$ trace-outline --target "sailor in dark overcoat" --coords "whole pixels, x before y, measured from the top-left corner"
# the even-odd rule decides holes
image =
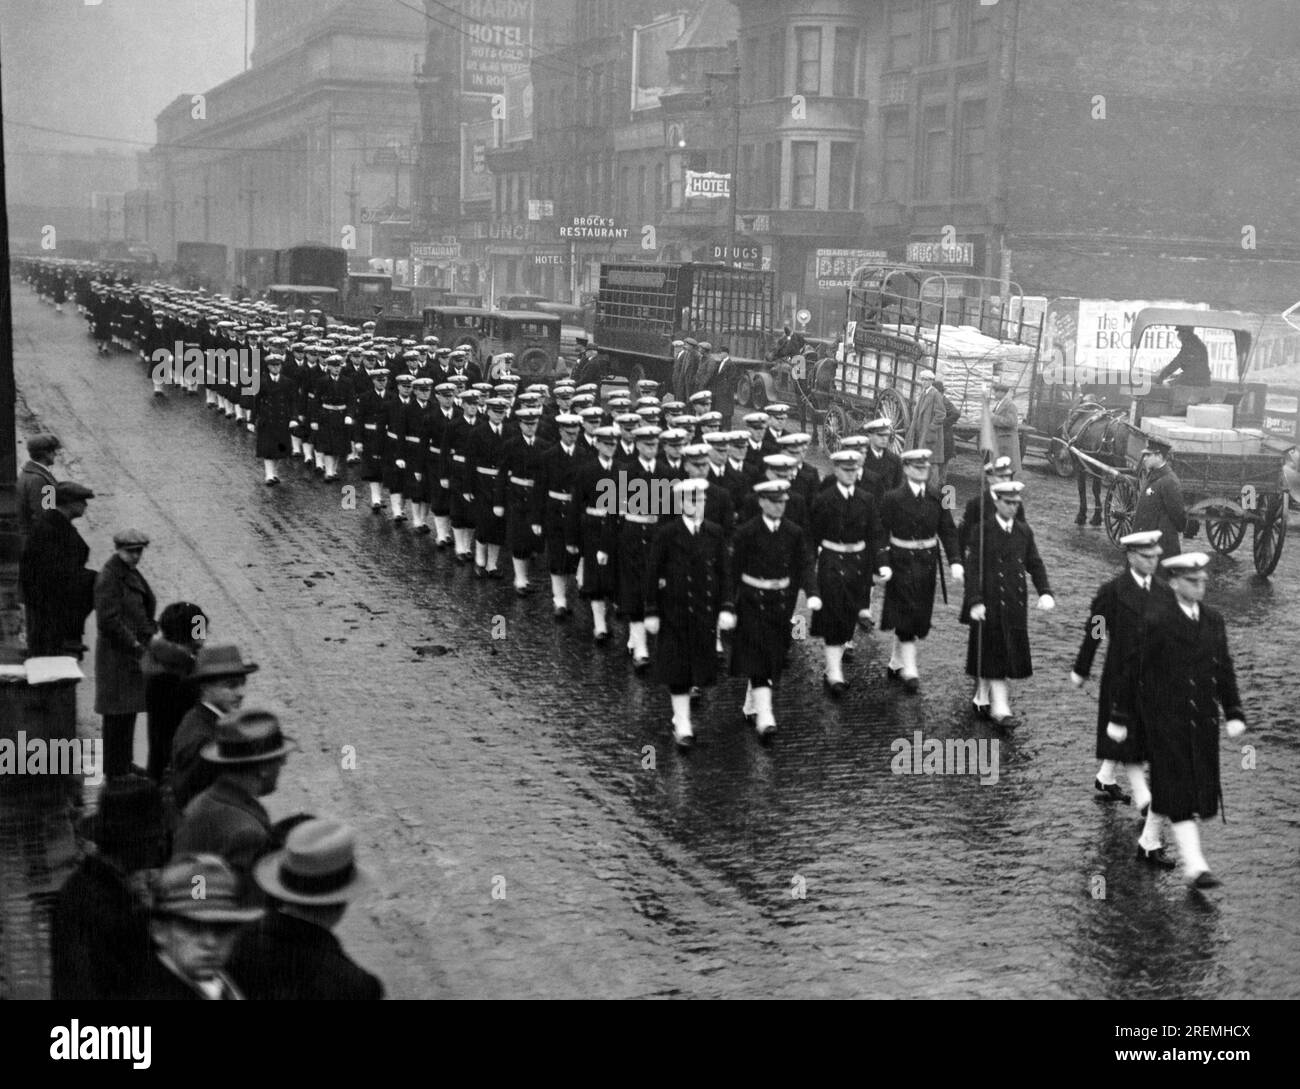
[[[675,481],[672,490],[675,504],[680,504],[680,515],[657,527],[645,567],[645,623],[648,634],[657,635],[655,678],[668,687],[672,706],[673,736],[679,747],[688,748],[694,743],[690,706],[691,689],[712,685],[717,677],[716,634],[720,627],[725,630],[734,627],[735,619],[728,596],[732,588],[727,545],[720,527],[705,518],[705,499],[710,490],[707,480],[699,477]]]
[[[432,532],[427,522],[432,492],[428,453],[438,411],[432,399],[433,379],[428,377],[416,377],[412,383],[413,396],[405,411],[405,456],[406,468],[402,494],[410,501],[412,530],[417,534],[426,535]]]
[[[1003,456],[987,462],[983,467],[984,486],[982,491],[969,499],[965,506],[961,520],[958,524],[958,544],[960,553],[964,556],[967,550],[974,542],[980,522],[994,517],[996,509],[992,489],[997,483],[1011,480],[1014,475],[1009,457]],[[1025,522],[1024,503],[1016,507],[1016,521]]]
[[[351,436],[354,425],[353,414],[355,408],[353,384],[342,375],[343,356],[331,353],[325,360],[325,373],[317,379],[316,389],[318,400],[319,430],[315,432],[315,449],[324,458],[324,478],[327,483],[339,480],[340,459],[345,459],[351,449]]]
[[[1153,597],[1170,596],[1167,584],[1153,577],[1160,560],[1160,531],[1152,530],[1127,534],[1119,540],[1126,551],[1126,569],[1102,585],[1093,598],[1086,621],[1084,636],[1069,679],[1074,686],[1081,689],[1090,673],[1094,659],[1103,638],[1109,641],[1100,684],[1096,723],[1096,756],[1102,761],[1093,785],[1104,801],[1134,802],[1147,819],[1139,842],[1139,857],[1156,865],[1172,867],[1161,846],[1159,817],[1151,810],[1145,767],[1147,744],[1139,707],[1135,709],[1123,742],[1111,738],[1106,730],[1112,719],[1117,677],[1125,661],[1141,654],[1144,617]],[[1124,793],[1116,774],[1123,764],[1132,794]]]
[[[443,453],[450,431],[458,416],[455,400],[456,388],[454,383],[443,381],[434,384],[435,410],[428,422],[427,433],[426,462],[429,484],[430,502],[429,506],[435,529],[435,544],[441,550],[452,546],[454,542],[451,518],[451,493],[443,473]]]
[[[319,397],[319,384],[325,372],[320,362],[322,352],[319,345],[310,341],[306,348],[306,360],[298,380],[299,406],[299,430],[302,435],[304,464],[323,473],[324,469],[323,453],[317,449],[316,445],[320,428]]]
[[[401,523],[407,520],[404,492],[408,467],[407,411],[413,400],[411,393],[413,381],[408,375],[399,375],[396,379],[396,396],[387,402],[384,430],[385,443],[382,485],[389,491],[390,513],[394,523]]]
[[[1028,634],[1028,599],[1025,578],[1028,574],[1039,596],[1037,607],[1042,610],[1054,609],[1054,600],[1032,530],[1025,522],[1016,522],[1014,509],[1022,502],[1023,483],[1011,481],[994,485],[995,516],[978,524],[965,558],[965,568],[973,575],[966,583],[960,622],[969,625],[966,673],[978,681],[975,699],[977,709],[987,703],[991,719],[1000,726],[1014,725],[1009,702],[1008,680],[1032,676],[1032,662]]]
[[[886,586],[880,624],[881,630],[895,632],[888,670],[889,679],[901,682],[908,693],[920,691],[916,641],[926,639],[931,626],[938,567],[941,562],[940,545],[949,562],[953,582],[960,583],[965,575],[957,545],[956,526],[937,489],[929,484],[931,452],[923,447],[903,453],[905,484],[885,494],[880,507],[881,529],[889,544],[889,564],[893,575]]]
[[[283,373],[283,358],[273,355],[266,359],[266,374],[262,380],[254,401],[256,456],[263,460],[266,485],[279,484],[278,461],[291,455],[291,433],[290,425],[294,418],[297,394],[291,382]]]
[[[511,553],[516,594],[527,597],[533,590],[529,575],[529,561],[545,544],[535,496],[541,471],[541,463],[547,448],[536,436],[541,416],[540,408],[525,407],[518,410],[515,417],[520,433],[507,439],[502,459],[501,472],[496,481],[495,505],[505,512],[507,544]]]
[[[617,489],[618,475],[622,468],[615,459],[620,429],[611,425],[597,429],[594,436],[596,454],[581,461],[574,474],[573,501],[569,508],[566,550],[579,556],[578,579],[580,596],[590,603],[593,620],[593,637],[598,646],[609,640],[607,617],[609,602],[618,595],[618,518]]]
[[[500,550],[506,539],[505,507],[496,503],[496,492],[509,433],[504,422],[509,406],[507,399],[493,396],[485,401],[487,423],[473,433],[466,447],[465,493],[472,496],[474,524],[475,574],[478,578],[503,578],[500,566]]]
[[[1171,451],[1170,445],[1155,439],[1149,439],[1143,460],[1143,474],[1139,476],[1139,493],[1133,517],[1132,530],[1137,531],[1156,529],[1161,531],[1161,547],[1165,559],[1178,555],[1181,550],[1181,535],[1188,523],[1180,482],[1168,461]]]
[[[555,442],[544,451],[539,461],[535,486],[532,493],[533,507],[532,522],[541,528],[547,556],[555,618],[562,621],[572,615],[567,599],[567,579],[576,572],[578,564],[577,546],[569,550],[568,527],[574,500],[573,494],[578,467],[592,455],[586,452],[579,439],[582,422],[579,416],[564,411],[553,418]]]
[[[645,627],[645,569],[655,528],[672,513],[664,508],[661,498],[669,494],[669,485],[659,457],[660,428],[646,423],[634,431],[636,459],[623,463],[617,489],[619,502],[618,553],[618,600],[620,613],[629,623],[628,650],[632,657],[634,669],[640,674],[649,667],[650,659]]]
[[[868,617],[873,571],[886,583],[892,575],[876,509],[871,496],[856,482],[862,456],[853,450],[840,450],[831,456],[836,485],[817,494],[810,517],[811,544],[818,550],[818,593],[824,607],[813,616],[809,632],[824,641],[826,666],[823,679],[825,689],[838,699],[848,687],[842,668],[845,644],[850,642],[859,622]]]
[[[742,524],[735,533],[732,564],[733,584],[731,599],[735,604],[737,617],[730,673],[749,678],[743,709],[744,716],[755,725],[761,740],[776,732],[772,694],[773,687],[783,671],[792,637],[791,620],[800,590],[805,592],[809,609],[815,613],[823,605],[817,594],[813,550],[803,530],[783,515],[790,490],[788,480],[769,480],[753,485],[761,507],[761,515]]]
[[[383,457],[386,440],[387,409],[390,398],[389,385],[389,374],[386,368],[376,368],[370,372],[371,387],[359,396],[354,422],[353,449],[361,455],[361,478],[369,484],[371,509],[375,512],[382,510]]]
[[[450,523],[454,542],[454,550],[457,561],[464,564],[474,562],[474,528],[473,483],[467,472],[467,451],[476,430],[486,426],[486,421],[480,411],[480,394],[475,390],[465,390],[459,396],[459,416],[445,429],[442,450],[441,480],[445,480],[449,496]]]
[[[1188,882],[1199,889],[1219,885],[1202,853],[1196,817],[1208,818],[1218,814],[1222,801],[1219,762],[1220,708],[1230,740],[1238,738],[1246,730],[1223,614],[1203,603],[1210,559],[1204,552],[1192,552],[1161,560],[1172,594],[1152,594],[1145,617],[1140,655],[1125,660],[1117,680],[1113,719],[1107,733],[1122,742],[1140,715],[1151,769],[1151,811],[1169,819]]]

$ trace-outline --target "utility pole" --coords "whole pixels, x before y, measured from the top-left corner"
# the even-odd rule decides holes
[[[143,211],[144,225],[144,241],[147,243],[150,239],[151,207],[151,191],[146,189],[144,193],[144,207]]]
[[[255,188],[241,188],[239,192],[241,200],[246,198],[248,207],[248,248],[253,249],[254,233],[254,212],[255,200],[260,190]]]
[[[351,169],[351,184],[349,189],[345,193],[349,200],[349,211],[350,219],[349,221],[354,228],[357,224],[358,209],[357,200],[360,191],[357,188],[357,168],[354,160]]]
[[[732,70],[733,140],[731,162],[730,205],[730,246],[733,262],[736,262],[739,173],[740,117],[740,66],[737,62]]]

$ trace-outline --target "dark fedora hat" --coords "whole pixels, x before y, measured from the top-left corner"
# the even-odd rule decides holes
[[[150,779],[136,774],[108,781],[100,793],[96,812],[79,823],[78,830],[84,837],[90,839],[105,853],[112,854],[162,836],[165,830],[163,801],[160,788]]]
[[[259,763],[279,759],[298,749],[298,743],[282,734],[277,716],[269,710],[246,708],[222,717],[216,724],[215,740],[205,745],[200,752],[203,759],[213,763],[230,765]]]
[[[243,661],[238,646],[224,644],[202,646],[197,656],[194,669],[190,676],[191,680],[197,681],[250,674],[261,668],[255,663]]]
[[[288,833],[284,848],[261,859],[254,868],[253,877],[258,886],[271,896],[286,902],[310,905],[346,904],[370,888],[371,876],[355,864],[355,833],[346,823],[332,819],[310,819],[299,824]]]

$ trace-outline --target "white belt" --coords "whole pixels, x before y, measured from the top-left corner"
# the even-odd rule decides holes
[[[597,508],[588,507],[586,510],[586,514],[593,517],[598,517],[602,518],[607,516],[609,511]]]
[[[572,497],[570,493],[551,490],[547,493],[549,498],[559,501],[567,502],[571,501]]]
[[[480,466],[475,468],[478,473],[486,476],[495,477],[499,474],[499,469]]]
[[[512,484],[524,487],[531,487],[534,485],[534,481],[530,479],[521,478],[511,475],[508,480]]]
[[[345,410],[347,406],[343,404],[325,404],[323,403],[321,407],[326,410],[337,411],[341,411]]]
[[[429,449],[431,453],[441,456],[442,450],[438,447],[430,445]]]
[[[786,577],[777,579],[764,579],[746,574],[741,574],[741,581],[748,586],[763,590],[784,590],[790,586],[790,579]]]
[[[938,544],[938,538],[934,537],[921,540],[902,540],[890,535],[890,546],[898,548],[916,550],[921,550],[935,548]]]
[[[859,553],[865,550],[866,546],[866,541],[861,541],[846,543],[836,542],[827,540],[823,540],[820,545],[826,549],[841,553]]]
[[[378,430],[378,425],[374,423],[366,423],[362,426],[367,430]]]
[[[623,514],[624,521],[640,524],[653,525],[658,523],[659,518],[656,516],[629,514]]]
[[[413,435],[408,435],[405,437],[405,441],[418,444],[420,440],[419,436]]]
[[[398,438],[397,434],[391,431],[385,431],[388,438],[396,440]]]
[[[466,456],[462,455],[453,455],[453,462],[464,463],[466,462]]]

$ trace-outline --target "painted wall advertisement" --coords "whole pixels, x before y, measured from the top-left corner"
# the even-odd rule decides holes
[[[461,185],[461,200],[465,202],[491,200],[493,196],[493,176],[487,166],[486,155],[492,144],[494,132],[494,122],[490,120],[462,124]]]
[[[534,0],[462,0],[464,32],[462,36],[462,92],[466,94],[489,95],[503,94],[507,78],[528,72],[531,53],[534,7]]]
[[[830,249],[818,248],[814,256],[814,277],[818,291],[849,287],[854,270],[866,265],[882,265],[888,262],[887,253],[881,250],[853,249]]]
[[[1208,309],[1207,304],[1168,300],[1113,300],[1058,298],[1047,304],[1040,355],[1043,379],[1049,384],[1128,383],[1131,358],[1130,332],[1138,312],[1152,306]],[[1177,355],[1180,344],[1172,326],[1152,326],[1147,329],[1133,361],[1133,379],[1138,382],[1157,373]],[[1196,335],[1206,344],[1212,375],[1216,380],[1236,381],[1236,348],[1231,330],[1196,328]]]

